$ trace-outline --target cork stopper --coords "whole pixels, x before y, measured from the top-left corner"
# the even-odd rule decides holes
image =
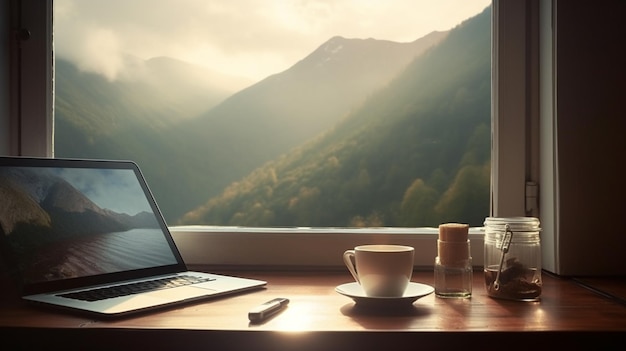
[[[468,239],[469,224],[453,223],[446,223],[439,226],[439,240],[449,242],[466,242]]]
[[[470,256],[469,241],[468,239],[469,225],[457,223],[446,223],[439,226],[438,252],[440,263],[443,265],[462,265]]]

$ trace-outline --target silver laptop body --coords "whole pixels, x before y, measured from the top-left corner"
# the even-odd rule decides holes
[[[266,281],[214,274],[188,271],[154,199],[137,165],[129,161],[114,161],[38,158],[0,157],[0,252],[11,274],[17,279],[22,291],[22,298],[28,301],[111,317],[264,287]]]

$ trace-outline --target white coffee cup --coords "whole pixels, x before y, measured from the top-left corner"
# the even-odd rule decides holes
[[[361,286],[366,296],[373,297],[402,297],[410,281],[412,275],[414,262],[414,248],[409,246],[395,245],[362,245],[356,247],[352,250],[346,250],[343,255],[343,259],[348,269],[354,278]]]

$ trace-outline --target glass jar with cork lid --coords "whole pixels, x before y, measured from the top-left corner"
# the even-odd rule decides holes
[[[485,235],[484,240],[484,263],[485,285],[489,297],[516,300],[531,301],[538,300],[542,290],[541,267],[540,226],[539,220],[534,217],[512,217],[506,218],[486,217],[484,224]]]
[[[446,223],[439,226],[439,237],[437,241],[437,249],[438,255],[435,259],[434,274],[434,287],[436,296],[444,298],[470,298],[472,293],[473,274],[472,259],[470,252],[470,242],[468,237],[469,225],[460,223]]]

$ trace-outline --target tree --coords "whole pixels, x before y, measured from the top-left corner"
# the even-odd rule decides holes
[[[413,182],[405,192],[401,205],[399,226],[415,227],[420,226],[431,226],[435,225],[436,220],[433,209],[438,200],[438,192],[434,189],[426,185],[422,179],[416,179]]]

